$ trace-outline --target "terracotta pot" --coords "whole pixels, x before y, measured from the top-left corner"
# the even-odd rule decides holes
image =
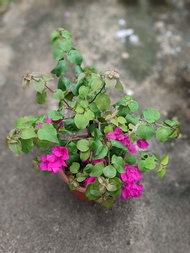
[[[78,198],[78,199],[86,202],[90,200],[86,197],[85,193],[86,189],[83,187],[79,187],[75,190],[71,191],[74,196]],[[68,178],[64,171],[62,170],[58,172],[60,173],[59,174],[65,183],[66,182],[68,185]]]

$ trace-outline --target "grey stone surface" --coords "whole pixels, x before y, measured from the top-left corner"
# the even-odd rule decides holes
[[[97,253],[101,252],[108,253],[190,253],[190,127],[190,67],[189,63],[190,51],[190,44],[189,22],[190,18],[188,1],[169,1],[171,5],[154,7],[147,1],[138,1],[138,5],[128,6],[125,1],[107,0],[76,1],[72,0],[63,1],[59,0],[14,0],[10,5],[8,10],[0,17],[0,113],[1,129],[0,140],[2,144],[0,150],[0,253]],[[21,77],[27,71],[40,71],[46,74],[54,66],[49,45],[49,34],[56,27],[63,27],[71,31],[75,44],[84,56],[85,64],[96,64],[99,69],[104,70],[115,67],[119,71],[127,93],[134,92],[134,97],[139,100],[142,108],[148,107],[155,107],[162,111],[164,116],[177,117],[181,123],[181,136],[179,140],[169,142],[165,145],[152,144],[157,152],[161,154],[170,153],[170,165],[165,180],[158,180],[154,172],[145,175],[142,181],[145,187],[144,193],[140,199],[122,200],[117,201],[111,211],[93,203],[83,203],[76,199],[58,176],[46,177],[35,172],[31,166],[32,154],[18,157],[13,155],[3,144],[5,137],[13,126],[17,117],[37,113],[47,112],[46,106],[38,107],[34,101],[32,89],[21,91]],[[116,37],[116,32],[123,29],[133,29],[133,35],[139,38],[139,43],[135,44],[135,40],[128,37],[120,38]],[[52,107],[54,102],[50,101],[47,107]],[[120,18],[127,22],[119,22]],[[114,100],[116,95],[112,94]]]

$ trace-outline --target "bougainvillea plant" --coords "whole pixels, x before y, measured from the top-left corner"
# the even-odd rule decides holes
[[[57,64],[51,71],[50,76],[38,73],[25,74],[23,78],[23,89],[32,84],[36,94],[35,98],[38,105],[46,102],[47,92],[57,101],[58,107],[47,112],[47,115],[27,116],[17,119],[15,128],[11,130],[6,140],[10,150],[17,154],[21,152],[29,153],[35,145],[39,150],[39,155],[34,158],[34,164],[45,174],[54,174],[64,169],[69,181],[70,190],[73,190],[80,186],[86,187],[86,198],[97,202],[108,208],[120,197],[126,198],[137,198],[143,193],[143,185],[139,182],[146,172],[157,168],[158,177],[163,178],[168,162],[168,155],[158,157],[149,147],[150,139],[154,137],[160,142],[164,142],[171,138],[176,138],[179,134],[179,124],[177,120],[166,120],[159,122],[160,112],[152,107],[139,112],[138,102],[130,96],[126,95],[113,104],[107,90],[116,89],[122,92],[123,87],[119,79],[119,73],[114,70],[99,72],[93,67],[86,67],[82,66],[83,59],[81,53],[72,45],[71,35],[67,30],[60,28],[51,32],[51,44],[53,48],[53,57],[57,60]],[[51,88],[50,81],[55,88]],[[73,70],[74,74],[70,77]]]

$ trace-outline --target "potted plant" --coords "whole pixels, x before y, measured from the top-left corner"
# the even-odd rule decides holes
[[[133,97],[126,95],[113,104],[109,95],[109,89],[116,89],[122,92],[123,87],[119,79],[119,73],[114,70],[99,72],[93,66],[87,67],[82,66],[83,59],[81,53],[72,45],[71,35],[67,30],[60,28],[51,32],[51,44],[53,48],[53,56],[57,61],[56,66],[51,70],[51,74],[55,75],[55,79],[50,75],[46,75],[39,73],[25,74],[23,78],[23,89],[32,84],[36,94],[35,99],[38,104],[43,104],[46,100],[47,93],[57,100],[58,108],[48,111],[47,115],[27,116],[17,119],[15,128],[11,130],[6,139],[7,144],[11,151],[17,154],[30,152],[35,145],[39,151],[39,155],[34,158],[34,166],[47,175],[59,173],[68,184],[71,190],[77,195],[81,191],[85,200],[93,200],[108,208],[112,207],[114,201],[121,196],[126,200],[130,197],[138,198],[143,190],[143,185],[139,183],[143,175],[150,170],[157,169],[158,177],[163,178],[168,164],[168,155],[158,157],[149,147],[149,140],[154,137],[160,142],[164,142],[171,138],[176,138],[179,134],[179,122],[175,120],[165,120],[158,122],[160,118],[160,112],[152,107],[139,112],[138,102]],[[57,81],[56,87],[51,89],[48,82]],[[70,78],[69,76],[73,69],[75,73]]]

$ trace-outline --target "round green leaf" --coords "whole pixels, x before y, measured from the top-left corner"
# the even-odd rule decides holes
[[[37,136],[33,129],[29,128],[25,128],[21,130],[21,135],[20,136],[21,138],[27,140],[25,139],[29,139],[37,137]]]
[[[95,102],[97,106],[101,111],[105,111],[106,110],[110,107],[111,101],[108,95],[104,94],[100,93],[102,94],[100,94],[96,97]]]
[[[90,150],[88,150],[84,152],[81,152],[80,157],[81,160],[84,161],[88,159],[90,155]]]
[[[65,60],[60,60],[55,67],[51,72],[53,74],[57,75],[59,78],[60,76],[65,74],[67,70],[67,64]]]
[[[52,110],[48,112],[48,118],[52,119],[52,120],[56,121],[63,118],[63,116],[61,112],[60,111]]]
[[[167,141],[169,139],[170,135],[172,132],[172,131],[170,128],[166,127],[159,127],[156,132],[156,137],[158,141],[163,142]]]
[[[151,138],[152,138],[155,133],[155,131],[153,127],[152,126],[141,124],[143,125],[139,125],[137,128],[137,132],[138,136],[142,139],[147,140]]]
[[[109,178],[114,178],[115,177],[117,172],[114,166],[110,165],[106,166],[103,170],[104,175]]]
[[[156,164],[153,158],[149,157],[145,159],[145,166],[148,170],[152,170],[153,169],[156,167]]]
[[[77,65],[81,65],[83,58],[82,60],[82,56],[80,52],[76,50],[70,50],[70,51],[67,57],[68,61],[72,63],[73,64]]]
[[[161,164],[166,166],[168,164],[169,160],[169,156],[167,155],[166,155],[162,157],[160,162]]]
[[[44,123],[42,127],[42,128],[39,129],[37,133],[39,139],[41,140],[45,140],[57,143],[59,143],[59,141],[57,137],[57,132],[55,128],[50,124],[48,123]]]
[[[84,139],[85,140],[79,140],[77,143],[77,147],[80,151],[85,152],[89,150],[89,141]]]
[[[132,112],[137,112],[138,108],[139,107],[137,102],[133,100],[128,104],[128,106]]]
[[[84,114],[84,116],[88,121],[89,119],[89,121],[94,119],[95,116],[93,112],[89,109],[87,109]]]
[[[21,151],[21,143],[18,139],[17,142],[12,143],[8,143],[8,146],[10,150],[16,154],[18,154],[19,155]]]
[[[136,156],[134,155],[129,155],[127,156],[125,162],[126,160],[126,163],[132,164],[132,165],[136,163]]]
[[[42,90],[44,91],[42,93],[38,92],[36,94],[36,98],[35,96],[36,101],[38,104],[42,104],[45,103],[47,97],[46,90]]]
[[[33,82],[33,86],[36,91],[40,93],[42,93],[45,87],[45,81],[43,79],[37,80],[39,81],[35,80]]]
[[[104,163],[102,162],[97,163],[94,167],[93,167],[91,172],[90,175],[91,176],[93,176],[98,177],[102,175],[104,167]]]
[[[145,109],[142,114],[143,118],[149,123],[153,123],[157,121],[160,117],[160,115],[159,111],[153,108],[147,108],[149,109]]]
[[[75,174],[79,172],[80,164],[76,162],[73,162],[69,169],[70,169],[70,172]]]
[[[89,124],[89,120],[86,119],[83,114],[81,114],[77,113],[74,118],[74,121],[78,129],[83,129]]]

